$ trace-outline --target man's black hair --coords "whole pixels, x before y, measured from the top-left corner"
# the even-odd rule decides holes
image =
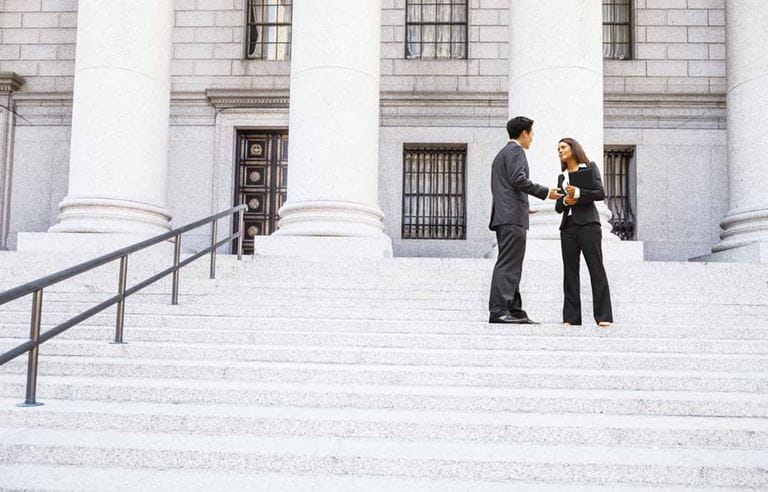
[[[507,128],[508,134],[510,139],[516,139],[525,131],[531,132],[534,121],[526,117],[522,116],[518,116],[511,119],[507,122]]]

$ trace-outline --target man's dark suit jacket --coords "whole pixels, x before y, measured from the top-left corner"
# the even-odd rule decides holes
[[[510,224],[529,228],[529,206],[528,195],[533,195],[543,200],[547,198],[549,192],[548,188],[532,182],[529,178],[529,168],[526,156],[523,148],[515,142],[510,141],[497,155],[493,161],[491,181],[493,198],[491,217],[489,228],[494,231],[498,226]]]
[[[600,218],[594,202],[604,200],[605,193],[600,175],[600,171],[594,162],[590,162],[587,168],[593,170],[594,179],[593,184],[590,188],[580,188],[580,196],[575,205],[569,207],[564,204],[564,197],[557,200],[556,205],[556,211],[559,213],[567,212],[568,208],[572,208],[572,219],[575,224],[584,225],[591,223],[600,223]],[[562,188],[564,177],[561,173],[558,178],[558,188]],[[560,230],[564,226],[567,215],[564,213],[561,221]]]

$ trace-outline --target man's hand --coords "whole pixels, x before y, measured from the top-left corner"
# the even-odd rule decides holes
[[[571,206],[576,204],[578,200],[569,195],[564,198],[564,204],[568,206]]]
[[[549,199],[556,200],[564,196],[557,188],[550,188],[549,191],[549,196],[548,194]]]

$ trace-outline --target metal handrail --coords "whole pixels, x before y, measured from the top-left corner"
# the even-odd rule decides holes
[[[180,269],[205,255],[210,253],[210,279],[215,279],[216,263],[216,249],[237,239],[237,259],[242,260],[244,229],[244,215],[247,205],[239,205],[184,226],[159,235],[27,283],[0,293],[0,306],[30,294],[33,296],[29,340],[0,355],[0,366],[24,354],[29,353],[26,394],[25,401],[17,406],[27,407],[43,405],[36,401],[36,389],[38,365],[39,346],[43,343],[112,306],[117,304],[115,339],[112,343],[123,344],[123,334],[125,310],[125,299],[163,278],[173,274],[171,300],[172,305],[178,305],[179,277]],[[43,291],[46,288],[119,259],[120,263],[118,283],[118,294],[61,323],[41,334]],[[173,266],[166,269],[128,288],[126,284],[127,280],[128,255],[132,254],[163,242],[173,238],[174,243]],[[211,223],[211,246],[181,261],[181,234],[198,228]],[[220,218],[238,213],[238,231],[222,240],[217,241],[217,223]]]

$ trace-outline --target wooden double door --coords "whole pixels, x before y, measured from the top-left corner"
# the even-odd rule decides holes
[[[287,192],[288,137],[287,131],[258,131],[249,130],[238,132],[237,167],[235,179],[235,205],[245,204],[249,207],[244,214],[245,234],[243,246],[246,254],[253,254],[254,236],[271,235],[278,227],[278,210],[286,200]],[[235,232],[239,225],[235,224]]]

